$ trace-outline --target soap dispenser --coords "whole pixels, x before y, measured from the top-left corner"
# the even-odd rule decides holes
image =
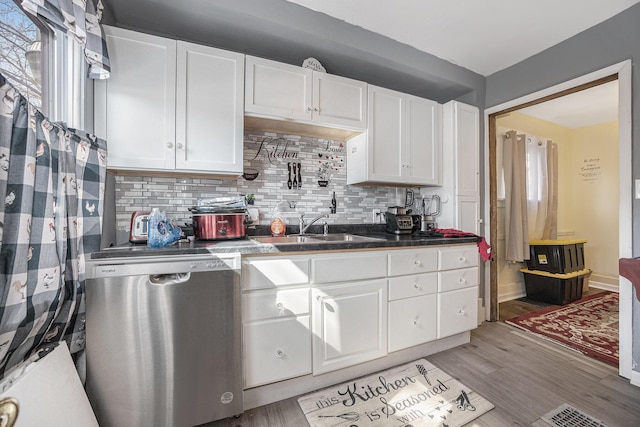
[[[272,236],[276,237],[280,236],[284,236],[286,231],[286,223],[283,215],[280,209],[280,203],[276,207],[273,215],[271,221],[270,229]]]

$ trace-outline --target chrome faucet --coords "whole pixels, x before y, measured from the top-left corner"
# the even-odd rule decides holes
[[[314,223],[322,218],[328,218],[330,214],[324,213],[326,214],[321,214],[313,218],[309,223],[305,223],[304,218],[304,214],[301,214],[299,218],[299,234],[301,235],[305,233],[311,225],[315,224]]]

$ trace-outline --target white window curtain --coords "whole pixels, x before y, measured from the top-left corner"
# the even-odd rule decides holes
[[[528,232],[529,240],[555,239],[557,232],[557,180],[557,145],[543,138],[525,135],[526,144],[527,172],[526,180],[527,184],[528,220]]]
[[[557,238],[557,145],[544,138],[518,133],[512,130],[504,134],[503,155],[503,165],[505,185],[505,260],[515,262],[522,262],[529,259],[529,242],[533,240],[552,239]]]

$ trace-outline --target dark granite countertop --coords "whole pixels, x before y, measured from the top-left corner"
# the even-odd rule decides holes
[[[242,239],[212,241],[196,240],[190,241],[184,240],[171,245],[160,247],[149,247],[144,244],[129,244],[111,247],[92,254],[91,259],[98,259],[145,256],[169,256],[214,253],[239,253],[243,255],[273,254],[327,251],[395,248],[440,245],[446,245],[477,242],[477,238],[473,237],[447,238],[433,237],[425,233],[415,232],[411,234],[397,235],[385,232],[384,225],[347,225],[331,225],[330,233],[346,233],[373,238],[376,240],[291,243],[282,244],[260,243],[250,238],[254,236],[268,236],[268,226],[260,226],[247,229],[247,237]],[[297,227],[289,227],[288,234],[293,235],[297,234]],[[312,228],[308,231],[318,234],[322,233],[321,227]]]

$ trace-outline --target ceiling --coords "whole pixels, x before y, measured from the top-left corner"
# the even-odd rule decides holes
[[[640,0],[538,0],[534,1],[494,0],[473,1],[465,0],[404,0],[398,1],[374,0],[287,0],[390,38],[478,73],[487,76],[517,63],[573,36],[617,14],[639,2]]]
[[[519,110],[520,113],[573,129],[614,121],[618,120],[618,81],[616,80],[578,92]]]

